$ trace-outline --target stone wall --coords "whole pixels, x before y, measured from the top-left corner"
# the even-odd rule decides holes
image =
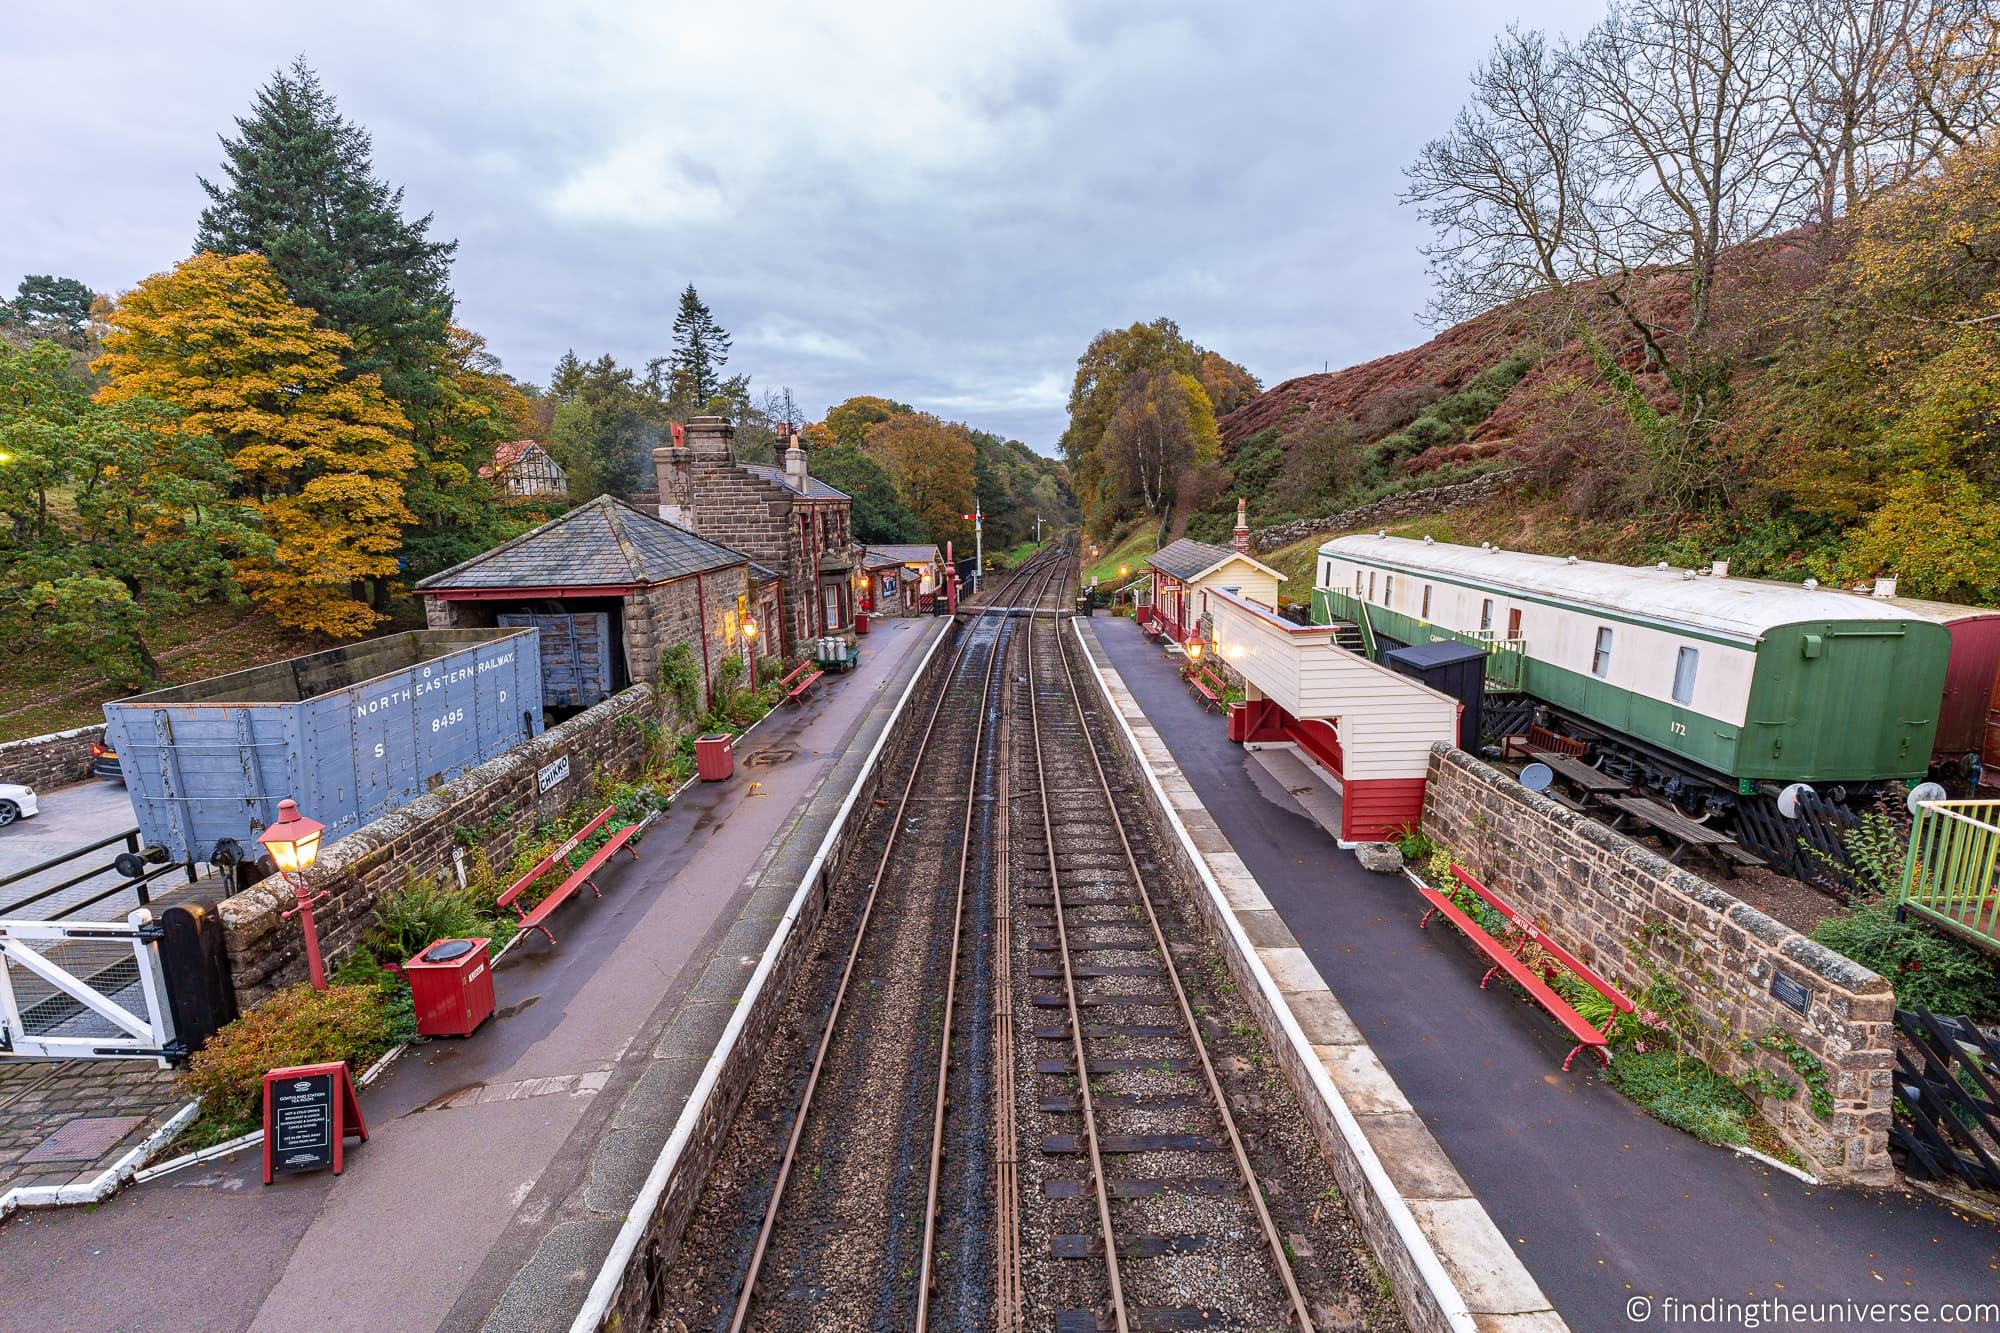
[[[1629,839],[1526,789],[1466,752],[1441,744],[1432,750],[1424,807],[1423,828],[1474,874],[1637,1001],[1656,978],[1673,984],[1691,1007],[1700,1029],[1697,1052],[1720,1073],[1739,1081],[1758,1069],[1795,1089],[1790,1097],[1757,1096],[1761,1112],[1821,1177],[1869,1184],[1893,1178],[1887,1143],[1891,1101],[1893,993],[1885,979],[1789,928]],[[1833,1106],[1826,1117],[1815,1114],[1803,1071],[1817,1061]],[[1804,1003],[1802,1012],[1775,996],[1773,987]],[[1780,1044],[1791,1043],[1804,1053],[1787,1058]]]
[[[706,685],[718,680],[723,660],[732,656],[742,658],[745,642],[735,611],[739,595],[749,598],[752,591],[747,564],[649,587],[626,598],[625,642],[632,679],[657,687],[661,654],[677,643],[687,642],[699,666],[707,656],[702,676]]]
[[[654,715],[655,691],[637,685],[325,847],[306,879],[310,888],[331,893],[314,911],[328,971],[370,929],[377,901],[411,881],[454,875],[454,851],[462,852],[468,870],[481,855],[493,864],[511,858],[517,835],[591,797],[598,778],[620,781],[637,774],[645,758],[644,721]],[[298,921],[284,921],[279,914],[294,903],[293,891],[275,875],[219,905],[239,1005],[246,1008],[282,987],[306,978]],[[543,767],[566,758],[569,774],[541,792],[538,777]]]
[[[103,736],[105,727],[100,724],[0,744],[0,781],[27,785],[39,792],[83,781],[91,777],[92,763],[89,746]]]
[[[1506,490],[1517,469],[1504,468],[1461,482],[1391,495],[1353,509],[1324,518],[1302,519],[1257,530],[1252,537],[1256,552],[1266,552],[1310,538],[1367,528],[1456,508],[1498,497]]]

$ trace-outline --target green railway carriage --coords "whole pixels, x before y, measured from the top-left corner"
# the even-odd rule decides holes
[[[1847,592],[1661,567],[1633,567],[1381,536],[1332,539],[1320,548],[1313,603],[1316,622],[1354,621],[1368,640],[1410,644],[1450,638],[1488,646],[1489,679],[1748,792],[1759,781],[1857,784],[1924,777],[1931,759],[1951,639],[1945,628],[1887,600]]]

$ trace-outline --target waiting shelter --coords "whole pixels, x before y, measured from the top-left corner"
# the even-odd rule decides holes
[[[1147,561],[1152,583],[1150,603],[1140,605],[1140,622],[1181,643],[1199,636],[1201,618],[1205,610],[1204,595],[1211,590],[1224,590],[1275,610],[1278,600],[1277,584],[1286,577],[1243,551],[1182,538],[1155,552]]]
[[[1332,625],[1300,626],[1280,618],[1274,611],[1235,592],[1212,587],[1203,594],[1218,658],[1244,679],[1246,700],[1231,735],[1248,745],[1291,745],[1341,793],[1339,838],[1343,845],[1387,839],[1420,820],[1430,749],[1434,742],[1456,743],[1460,703],[1443,693],[1339,646]]]

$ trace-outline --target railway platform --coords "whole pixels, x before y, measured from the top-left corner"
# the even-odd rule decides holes
[[[1647,1326],[1632,1311],[1703,1299],[1944,1303],[2000,1300],[2000,1239],[1993,1228],[1922,1197],[1893,1191],[1818,1187],[1690,1137],[1649,1118],[1590,1071],[1557,1072],[1568,1042],[1559,1028],[1525,1005],[1497,1004],[1478,984],[1486,962],[1456,939],[1417,929],[1426,904],[1404,879],[1367,873],[1294,794],[1292,783],[1227,736],[1161,653],[1130,620],[1094,618],[1086,632],[1158,735],[1178,771],[1162,781],[1187,783],[1394,1084],[1383,1092],[1408,1101],[1565,1322],[1576,1330]]]
[[[924,617],[880,624],[855,673],[823,683],[809,707],[775,711],[740,743],[735,780],[691,788],[646,836],[638,860],[605,873],[603,899],[564,917],[556,949],[534,939],[512,950],[497,968],[498,1020],[468,1040],[417,1045],[361,1096],[372,1139],[348,1157],[346,1174],[291,1177],[265,1189],[256,1152],[162,1177],[117,1196],[99,1209],[20,1214],[0,1231],[0,1278],[14,1312],[33,1310],[38,1327],[567,1328],[666,1141],[782,913],[784,898],[760,885],[799,878],[898,697],[949,622]]]

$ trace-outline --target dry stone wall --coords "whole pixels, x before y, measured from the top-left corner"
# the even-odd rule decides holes
[[[641,771],[646,753],[645,722],[653,716],[655,693],[649,686],[631,688],[327,846],[306,878],[308,888],[331,895],[314,910],[328,970],[368,932],[378,901],[412,881],[454,876],[458,856],[468,870],[483,855],[491,865],[510,859],[518,835],[590,798],[599,778],[622,782]],[[275,875],[225,900],[220,906],[235,992],[243,1009],[306,976],[300,927],[280,915],[294,903],[293,891]]]
[[[1430,756],[1423,829],[1463,865],[1636,1000],[1655,980],[1670,983],[1691,1007],[1698,1026],[1697,1053],[1722,1074],[1740,1082],[1760,1070],[1791,1096],[1757,1095],[1761,1112],[1820,1176],[1849,1182],[1882,1183],[1894,1178],[1886,1140],[1891,1116],[1893,992],[1884,978],[1813,941],[1624,836],[1525,788],[1462,750],[1438,744]]]
[[[1516,470],[1508,467],[1461,482],[1395,494],[1326,518],[1304,519],[1259,529],[1251,535],[1255,550],[1262,553],[1314,537],[1356,530],[1460,507],[1498,497],[1506,490]]]
[[[103,735],[105,728],[101,724],[0,744],[0,781],[28,785],[38,792],[84,781],[91,776],[92,760],[89,746]]]

